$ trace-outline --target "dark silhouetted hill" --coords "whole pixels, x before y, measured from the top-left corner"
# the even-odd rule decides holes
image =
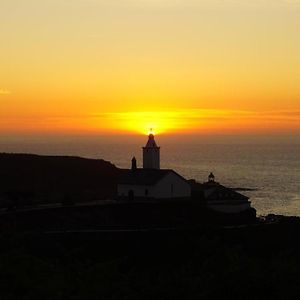
[[[108,161],[101,160],[62,156],[43,156],[27,154],[14,154],[0,153],[0,197],[2,206],[7,203],[12,204],[27,204],[57,202],[64,202],[68,203],[103,199],[114,196],[116,192],[116,184],[119,176],[122,171]]]

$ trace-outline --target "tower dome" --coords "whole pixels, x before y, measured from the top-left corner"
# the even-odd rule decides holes
[[[148,136],[148,141],[145,147],[157,147],[157,145],[154,138],[154,134],[150,133]]]

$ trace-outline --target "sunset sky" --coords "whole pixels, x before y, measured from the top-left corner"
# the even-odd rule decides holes
[[[111,0],[0,0],[0,135],[15,134],[93,134],[146,133],[151,128],[158,133],[245,133],[258,134],[263,133],[300,134],[300,0]]]

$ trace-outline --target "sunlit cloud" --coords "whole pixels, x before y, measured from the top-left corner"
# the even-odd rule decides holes
[[[283,2],[290,4],[300,4],[300,0],[283,0]]]
[[[11,93],[9,90],[5,89],[0,89],[0,95],[10,95]]]
[[[101,7],[124,8],[142,9],[167,10],[176,10],[185,8],[196,9],[207,9],[222,10],[228,8],[244,8],[249,9],[253,8],[257,9],[266,9],[290,7],[300,7],[300,0],[229,0],[78,0],[74,1],[68,0],[63,1],[68,5],[73,6],[77,4],[86,6]],[[64,0],[59,0],[61,2]]]
[[[218,6],[231,5],[229,6],[240,5],[255,5],[259,6],[264,5],[268,5],[289,4],[300,4],[300,0],[250,0],[252,1],[246,0],[80,0],[81,2],[98,4],[121,5],[147,6],[158,7],[184,6],[201,6],[203,5]],[[65,0],[66,2],[71,3],[70,0]]]

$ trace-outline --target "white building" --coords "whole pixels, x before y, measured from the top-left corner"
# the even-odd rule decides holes
[[[194,183],[194,188],[193,186],[192,191],[197,193],[202,196],[206,203],[206,207],[212,210],[225,214],[237,214],[251,209],[251,203],[248,197],[222,185],[215,181],[215,176],[211,172],[208,177],[208,181],[202,184]]]
[[[168,199],[189,198],[191,195],[191,188],[189,183],[180,175],[173,170],[165,169],[160,169],[160,147],[157,146],[153,134],[149,134],[147,143],[145,147],[143,147],[143,169],[137,168],[136,159],[132,158],[132,166],[130,170],[126,170],[124,175],[118,183],[118,196],[122,198],[135,199]]]

